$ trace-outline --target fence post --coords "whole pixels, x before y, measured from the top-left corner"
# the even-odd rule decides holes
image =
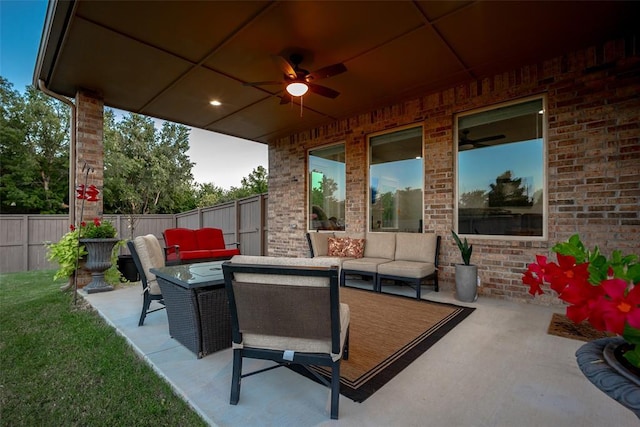
[[[29,222],[29,218],[26,214],[23,217],[24,228],[23,226],[23,239],[24,243],[22,249],[22,258],[23,260],[22,265],[23,271],[28,271],[29,267],[29,228],[30,226]]]
[[[234,201],[235,219],[235,231],[234,229],[235,237],[234,241],[240,243],[240,229],[241,223],[240,225],[241,220],[240,209],[239,201],[237,199]]]

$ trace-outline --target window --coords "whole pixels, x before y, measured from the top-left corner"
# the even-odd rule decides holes
[[[345,148],[344,144],[317,149],[309,151],[308,161],[309,215],[309,230],[345,230],[345,184],[346,180],[345,167]]]
[[[369,160],[370,186],[369,209],[369,231],[387,231],[422,232],[423,224],[423,186],[422,127],[414,127],[384,134],[369,137]]]
[[[543,98],[536,98],[483,111],[458,115],[456,121],[458,141],[457,146],[457,193],[456,208],[458,233],[492,236],[523,236],[544,237],[546,233],[546,201],[544,125],[545,119]]]

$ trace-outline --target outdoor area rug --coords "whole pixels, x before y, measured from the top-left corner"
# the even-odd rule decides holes
[[[376,293],[369,291],[344,287],[340,287],[340,300],[350,306],[350,316],[349,359],[341,361],[341,394],[357,402],[362,402],[374,393],[428,349],[476,309],[451,304],[432,302],[407,297]],[[315,380],[312,374],[299,366],[291,365],[291,369],[310,378]],[[325,367],[312,367],[326,378],[330,378],[330,370]]]
[[[614,336],[616,335],[597,330],[586,321],[577,324],[572,321],[562,314],[554,313],[551,319],[548,329],[548,334],[579,340],[587,342],[601,338]]]

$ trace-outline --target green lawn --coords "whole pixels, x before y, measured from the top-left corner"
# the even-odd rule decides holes
[[[54,271],[35,271],[0,275],[0,426],[38,425],[93,426],[139,426],[152,425],[197,426],[206,425],[202,420],[127,344],[124,340],[78,297],[76,306],[71,292],[60,292],[62,282],[53,282]]]

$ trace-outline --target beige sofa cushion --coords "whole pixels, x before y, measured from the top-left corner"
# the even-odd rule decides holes
[[[381,275],[396,276],[410,278],[422,278],[434,273],[436,269],[435,264],[430,262],[420,262],[399,260],[378,265],[377,273]]]
[[[396,240],[396,233],[384,233],[380,232],[378,233],[367,233],[366,238],[364,256],[366,258],[377,258],[393,260],[397,245]]]
[[[315,257],[328,255],[328,239],[335,236],[333,232],[310,232],[308,234],[313,250],[313,256]]]
[[[340,266],[341,263],[339,258],[333,257],[305,258],[261,256],[237,255],[230,260],[231,263],[248,264],[285,266],[314,267],[325,267]],[[235,277],[238,281],[256,283],[277,283],[287,285],[328,286],[330,282],[325,278],[317,278],[309,277],[302,279],[298,276],[272,275],[265,275],[245,273],[236,273]]]
[[[140,259],[147,280],[147,284],[150,294],[156,295],[160,295],[161,291],[157,282],[155,274],[151,273],[148,269],[155,268],[165,267],[165,260],[163,250],[157,238],[152,234],[148,234],[148,235],[136,237],[133,241],[136,251]]]
[[[434,263],[437,243],[437,236],[433,233],[396,233],[395,260],[425,262]]]
[[[359,271],[374,273],[376,273],[379,265],[390,262],[391,260],[384,258],[366,258],[355,259],[351,259],[343,261],[342,268],[346,270]]]

